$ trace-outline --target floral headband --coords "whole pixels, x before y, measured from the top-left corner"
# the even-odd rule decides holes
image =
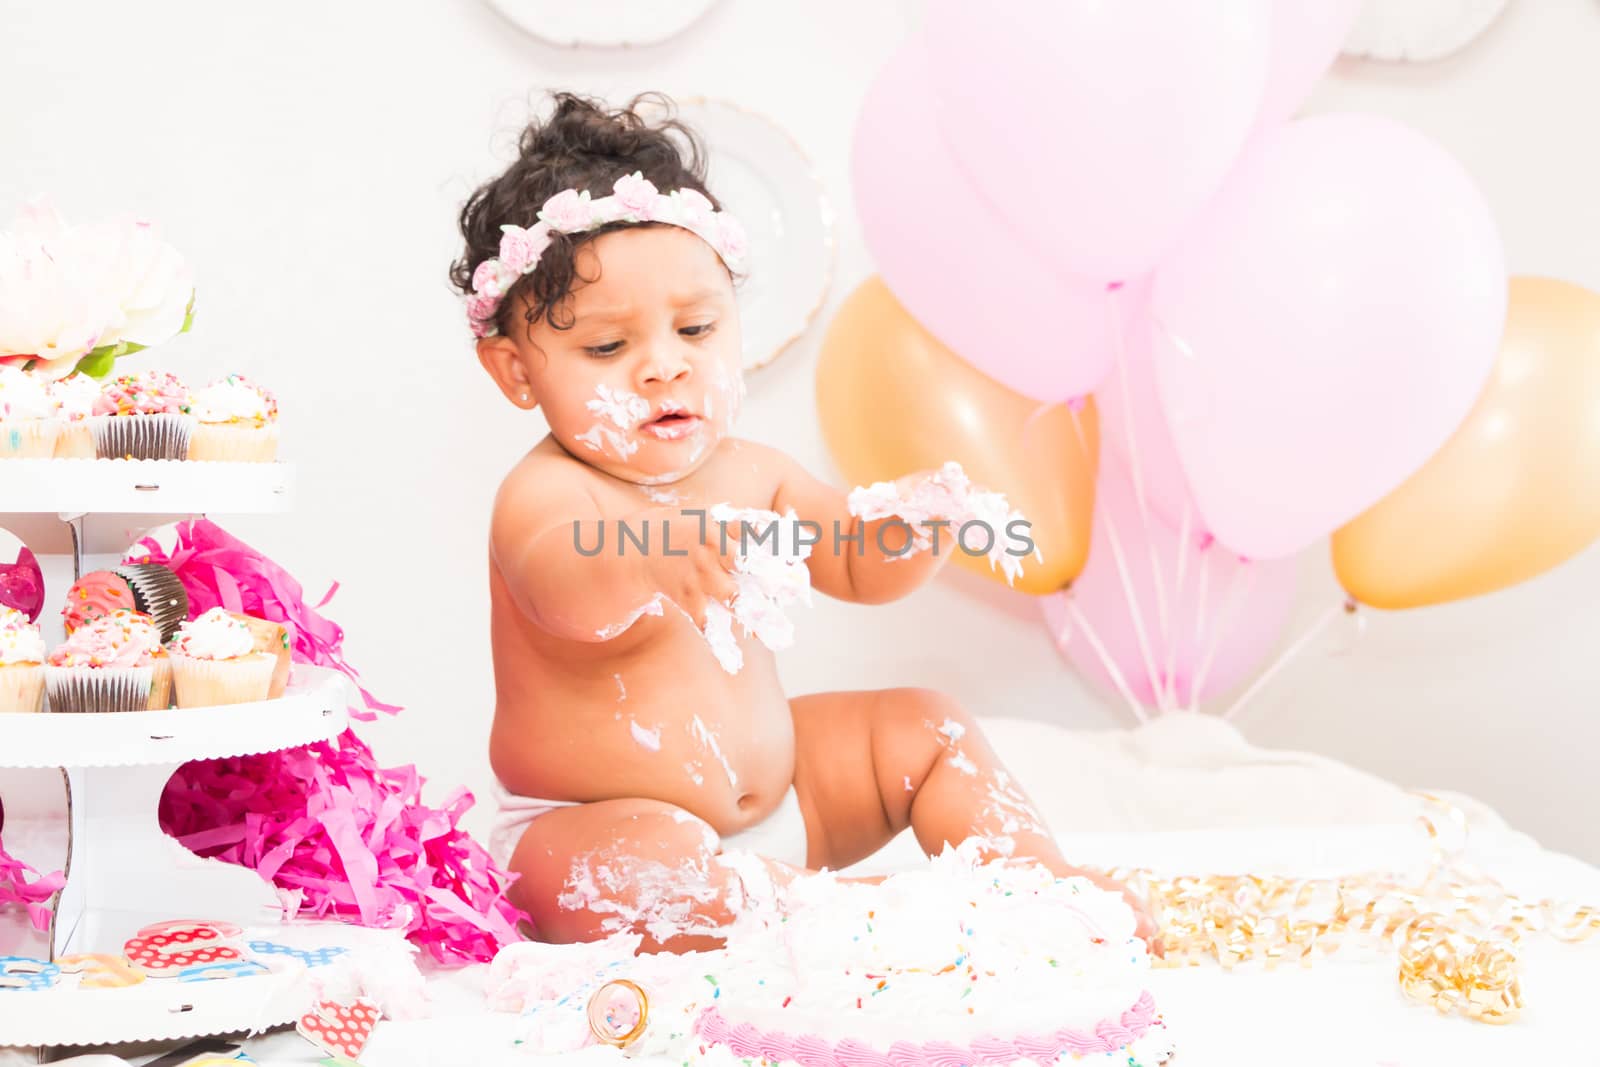
[[[496,317],[503,298],[522,276],[533,272],[555,233],[576,234],[617,222],[663,223],[689,230],[711,245],[730,270],[737,273],[748,248],[744,227],[732,215],[715,210],[709,199],[696,190],[685,188],[663,194],[639,172],[616,179],[611,195],[592,200],[588,190],[567,189],[549,198],[538,212],[538,222],[529,228],[503,224],[498,257],[483,261],[472,274],[472,295],[465,298],[467,315],[474,335],[481,338],[497,334]]]

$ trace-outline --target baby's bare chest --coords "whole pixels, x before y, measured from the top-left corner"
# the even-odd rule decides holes
[[[628,484],[609,479],[597,496],[604,517],[619,519],[657,508],[709,509],[722,503],[739,508],[771,509],[781,481],[780,470],[756,449],[741,448],[735,440],[723,444],[713,458],[691,474],[674,482],[656,485]]]

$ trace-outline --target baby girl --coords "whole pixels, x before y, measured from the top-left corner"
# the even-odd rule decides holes
[[[569,942],[634,931],[653,949],[710,948],[735,911],[808,871],[853,865],[909,827],[925,852],[977,838],[990,854],[1075,876],[1017,782],[1004,770],[969,714],[944,695],[920,687],[786,696],[758,612],[764,592],[783,598],[791,568],[823,594],[858,603],[890,602],[927,583],[958,547],[953,535],[906,541],[908,514],[860,507],[774,448],[730,435],[743,392],[736,286],[744,233],[705,187],[699,142],[681,124],[562,93],[549,116],[521,134],[519,159],[472,195],[459,216],[466,251],[453,266],[483,366],[517,409],[542,412],[550,431],[509,471],[494,502],[489,551],[492,641],[497,697],[489,757],[504,794],[490,850],[519,877],[511,892],[543,940]],[[965,492],[948,471],[910,475],[867,496],[941,501],[960,511]],[[755,530],[761,514],[810,529],[808,555],[788,530]],[[922,513],[918,520],[963,522],[970,515]],[[1154,926],[1132,898],[1147,939]]]

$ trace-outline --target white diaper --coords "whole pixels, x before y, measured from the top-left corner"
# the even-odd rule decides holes
[[[808,842],[805,824],[795,788],[791,785],[774,812],[761,822],[741,832],[720,839],[720,851],[743,850],[799,868],[806,867]],[[503,868],[508,868],[513,852],[527,828],[534,820],[556,809],[576,806],[577,802],[547,800],[518,796],[510,793],[496,782],[494,792],[497,810],[489,835],[488,850],[493,860]]]

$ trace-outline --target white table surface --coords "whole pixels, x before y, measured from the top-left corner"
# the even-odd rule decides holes
[[[1018,777],[1029,786],[1071,859],[1088,864],[1134,863],[1174,873],[1295,873],[1312,877],[1413,868],[1427,856],[1427,838],[1414,823],[1419,801],[1406,790],[1316,756],[1258,750],[1218,720],[1181,716],[1137,730],[1089,734],[1021,721],[992,720],[985,728]],[[1175,1067],[1299,1067],[1428,1067],[1487,1064],[1600,1065],[1594,1003],[1600,984],[1600,937],[1574,946],[1532,934],[1521,949],[1526,1010],[1516,1023],[1498,1027],[1440,1015],[1401,996],[1392,957],[1372,955],[1268,972],[1253,967],[1226,974],[1214,965],[1152,972],[1148,982],[1179,1046]],[[526,1028],[519,1016],[488,1011],[483,994],[486,965],[429,976],[430,1017],[381,1023],[361,1061],[367,1067],[453,1067],[473,1063],[617,1064],[623,1055],[602,1047],[562,1057],[532,1056],[513,1044]],[[1472,818],[1468,860],[1519,894],[1600,903],[1600,869],[1543,849],[1467,798],[1453,797]],[[289,1031],[252,1039],[245,1049],[262,1064],[314,1064],[321,1056],[296,1035]],[[902,839],[860,869],[882,871],[916,861],[915,849]]]

